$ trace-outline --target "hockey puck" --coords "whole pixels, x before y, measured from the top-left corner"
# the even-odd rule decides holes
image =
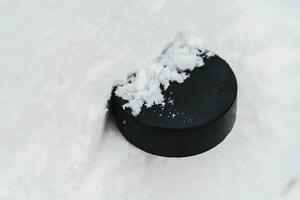
[[[164,105],[159,105],[155,104],[150,107],[142,106],[139,114],[134,114],[130,108],[124,106],[128,101],[116,95],[116,87],[112,93],[112,104],[117,126],[126,139],[135,146],[149,153],[161,156],[170,157],[182,157],[194,155],[202,153],[211,149],[223,141],[232,129],[235,122],[236,114],[237,92],[237,80],[231,68],[223,59],[216,55],[209,58],[203,57],[204,65],[201,67],[193,69],[188,78],[181,83],[175,82],[171,82],[166,90],[162,90],[162,94],[164,98]]]

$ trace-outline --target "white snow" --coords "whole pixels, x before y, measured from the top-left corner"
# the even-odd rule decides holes
[[[7,200],[138,200],[168,199],[177,200],[187,199],[192,200],[240,199],[245,200],[300,200],[300,163],[299,159],[300,145],[299,125],[300,102],[299,84],[300,26],[300,0],[274,0],[270,1],[252,0],[233,1],[229,0],[202,1],[194,0],[177,1],[171,0],[114,0],[71,0],[30,0],[24,1],[2,0],[0,4],[0,200]],[[115,80],[120,80],[129,73],[140,69],[155,58],[178,32],[185,32],[201,39],[198,46],[212,50],[226,60],[232,67],[239,81],[238,116],[234,129],[225,141],[207,153],[189,158],[175,159],[152,156],[130,145],[119,132],[109,118],[105,122],[106,104]]]
[[[124,110],[127,107],[131,108],[133,115],[138,115],[140,112],[143,105],[149,108],[154,105],[159,105],[164,106],[165,102],[161,87],[162,85],[164,90],[168,88],[171,82],[183,83],[185,79],[188,78],[195,67],[200,67],[204,65],[203,59],[200,55],[200,51],[189,43],[188,39],[181,34],[175,38],[175,40],[164,50],[162,55],[152,64],[136,72],[134,76],[132,75],[124,82],[116,87],[115,94],[128,102],[123,105]],[[201,50],[209,57],[214,55],[211,51],[205,50]]]

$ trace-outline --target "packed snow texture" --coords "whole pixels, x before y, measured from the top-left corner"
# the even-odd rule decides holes
[[[221,200],[300,200],[300,136],[299,131],[300,95],[299,91],[300,63],[300,1],[294,0],[243,0],[239,1],[225,0],[187,0],[183,1],[165,0],[147,0],[143,1],[129,0],[91,0],[87,1],[73,0],[29,0],[25,1],[1,0],[0,6],[0,200],[151,200],[156,199]],[[129,144],[122,136],[106,113],[106,103],[115,80],[120,80],[129,73],[140,69],[146,63],[150,63],[179,32],[185,32],[200,38],[198,46],[212,50],[226,60],[234,70],[239,84],[237,119],[236,125],[225,141],[207,153],[191,157],[177,159],[166,158],[150,155]]]
[[[133,75],[129,76],[129,78],[121,84],[116,87],[115,94],[128,102],[123,105],[124,110],[127,107],[131,108],[133,115],[138,115],[144,105],[148,108],[154,105],[158,105],[165,106],[164,97],[162,93],[162,89],[166,90],[169,86],[171,82],[183,83],[186,78],[188,78],[195,67],[200,67],[204,65],[204,61],[200,54],[203,52],[209,57],[214,55],[213,53],[207,50],[201,50],[196,47],[193,47],[189,42],[181,33],[163,52],[161,56],[152,64],[140,70]]]

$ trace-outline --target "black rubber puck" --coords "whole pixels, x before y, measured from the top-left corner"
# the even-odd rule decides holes
[[[232,129],[235,122],[236,114],[237,92],[237,81],[235,76],[229,65],[222,59],[216,55],[209,58],[204,58],[204,66],[194,69],[186,80],[182,83],[172,82],[168,88],[163,93],[166,103],[163,107],[159,105],[155,105],[149,108],[143,106],[141,112],[136,116],[132,115],[130,108],[123,109],[122,105],[126,104],[126,101],[112,93],[112,103],[115,114],[117,126],[128,141],[137,147],[149,153],[167,157],[181,157],[195,155],[209,150],[222,142]]]

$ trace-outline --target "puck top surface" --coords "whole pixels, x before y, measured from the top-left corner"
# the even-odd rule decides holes
[[[187,79],[183,83],[171,82],[167,89],[162,91],[164,98],[164,105],[153,105],[150,107],[142,106],[140,113],[137,116],[133,115],[130,108],[124,108],[123,110],[125,115],[132,120],[146,127],[161,129],[187,129],[201,127],[214,121],[223,116],[234,103],[237,96],[237,83],[235,75],[227,63],[217,55],[203,59],[204,63],[203,67],[196,68],[192,71]],[[121,107],[127,102],[123,99],[116,96],[114,102],[116,106]],[[126,118],[123,122],[126,123]]]

